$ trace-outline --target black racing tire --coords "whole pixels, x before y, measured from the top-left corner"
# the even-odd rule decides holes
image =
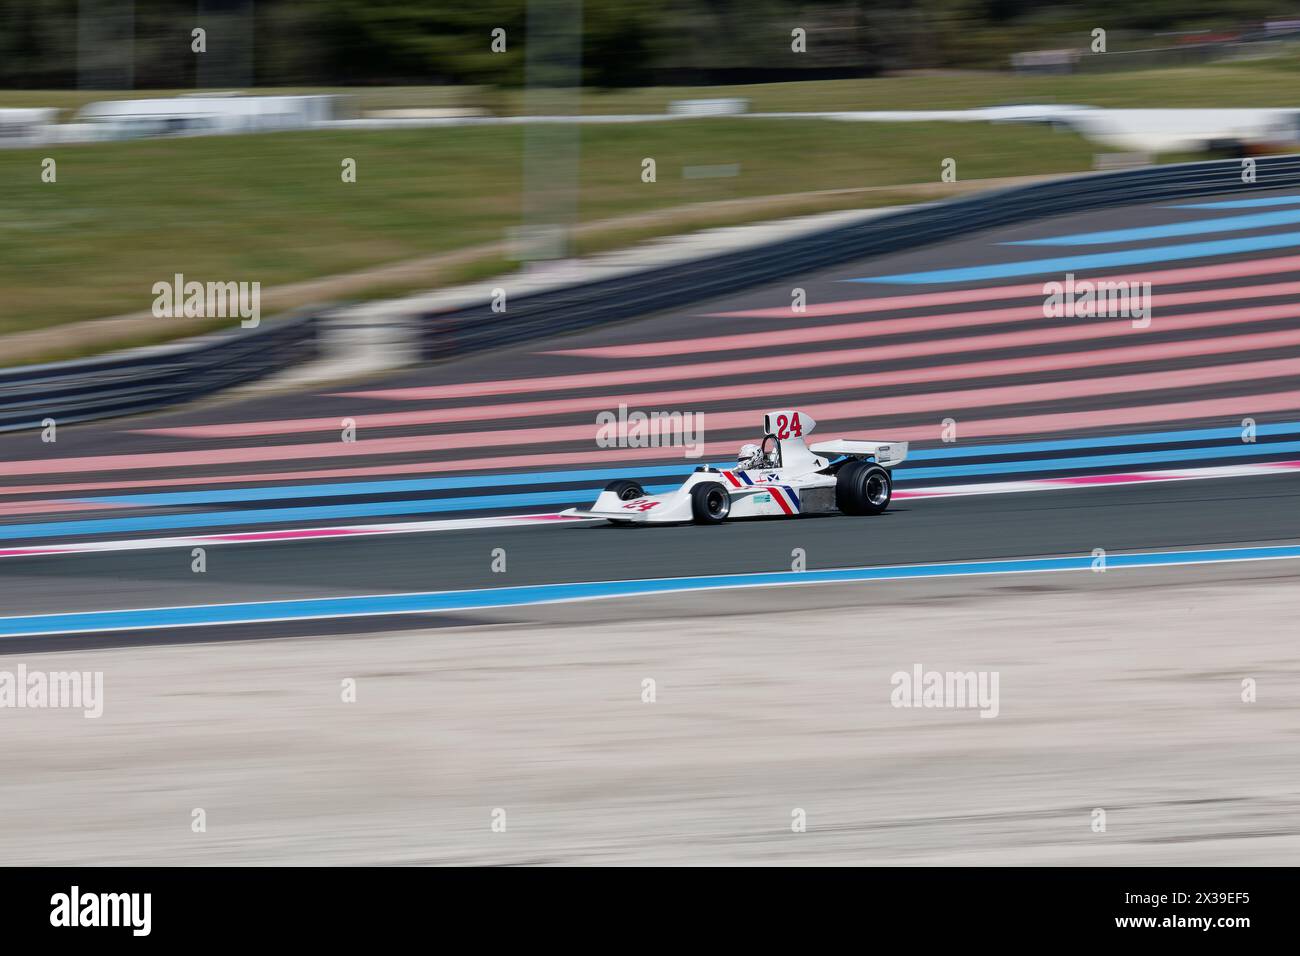
[[[844,514],[857,514],[857,499],[855,488],[854,479],[863,462],[856,460],[852,460],[841,466],[836,473],[835,499],[837,508]]]
[[[615,480],[606,485],[604,489],[605,492],[615,492],[621,501],[629,501],[646,496],[644,490],[640,483],[632,480]]]
[[[718,524],[725,520],[729,514],[731,503],[730,496],[723,484],[716,482],[702,482],[691,487],[691,502],[693,521],[698,524]]]
[[[892,476],[888,470],[873,462],[857,461],[848,463],[837,472],[836,503],[840,511],[849,515],[879,515],[887,509],[892,498]]]

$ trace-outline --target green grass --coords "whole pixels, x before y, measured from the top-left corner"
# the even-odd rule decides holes
[[[0,151],[0,334],[149,309],[152,284],[180,272],[191,278],[262,281],[264,288],[498,242],[520,221],[524,138],[564,136],[558,128],[452,128],[373,132],[312,132],[225,138],[175,139]],[[934,183],[943,157],[956,158],[961,180],[1086,170],[1098,148],[1074,136],[1038,127],[973,124],[849,124],[821,121],[718,118],[649,125],[587,126],[579,130],[581,165],[577,218],[587,222],[712,201],[846,188]],[[661,112],[672,99],[731,96],[747,97],[751,111],[960,108],[1016,102],[1055,102],[1110,106],[1294,106],[1300,55],[1265,60],[1152,71],[1030,77],[978,72],[731,87],[583,91],[582,108],[586,113]],[[502,114],[523,109],[523,91],[462,87],[378,87],[346,90],[358,108],[477,106]],[[588,252],[672,232],[772,217],[759,207],[682,215],[675,223],[627,223],[578,239],[575,251]],[[0,106],[49,105],[74,109],[97,98],[168,95],[164,92],[17,91],[0,93]],[[779,208],[782,215],[915,199],[902,191],[795,200]],[[503,265],[499,251],[489,250],[438,278],[483,275]],[[740,164],[735,178],[684,179],[683,166]],[[338,174],[344,156],[358,160],[359,182],[344,185]],[[58,183],[41,183],[40,160],[48,154],[58,161]],[[407,284],[377,281],[361,297],[406,290]],[[657,160],[658,183],[640,182],[642,158]],[[563,200],[558,176],[552,190],[542,178],[543,197]]]
[[[188,328],[181,335],[161,322],[151,330],[124,336],[116,340],[110,350],[90,343],[73,340],[55,344],[42,351],[38,358],[12,361],[0,351],[0,368],[21,365],[62,362],[102,355],[107,351],[116,351],[162,345],[183,338],[198,336],[216,332],[227,332],[233,330],[232,320],[227,318],[206,319]]]
[[[1017,103],[1053,103],[1118,108],[1163,107],[1296,107],[1300,58],[1288,58],[1154,70],[1051,76],[1020,76],[1007,73],[962,72],[863,79],[701,88],[655,88],[584,95],[583,111],[589,113],[659,112],[673,100],[701,97],[742,97],[748,99],[750,112],[829,110],[874,110],[961,109]]]
[[[615,91],[582,90],[581,103],[583,113],[663,112],[673,99],[739,97],[748,98],[750,111],[921,109],[955,109],[1011,103],[1062,103],[1114,107],[1295,107],[1300,52],[1263,59],[1146,70],[1033,76],[991,71],[955,71],[861,79],[708,87],[657,87]],[[501,115],[525,112],[525,94],[522,90],[440,86],[434,87],[258,88],[258,94],[339,93],[348,95],[355,109],[476,107]],[[73,110],[95,100],[168,96],[191,91],[19,91],[0,91],[0,106],[50,106]]]
[[[516,128],[465,128],[405,131],[289,133],[259,136],[158,140],[0,152],[0,333],[150,308],[152,284],[179,272],[196,279],[261,281],[265,287],[499,241],[520,221],[523,130]],[[842,124],[829,121],[701,120],[679,123],[581,128],[581,220],[589,221],[698,202],[837,188],[935,182],[944,156],[957,158],[960,179],[1086,169],[1092,150],[1076,137],[1044,128],[955,124]],[[683,179],[683,166],[734,164],[742,171],[734,179]],[[46,153],[57,159],[58,183],[41,183],[40,160]],[[343,184],[338,173],[344,156],[357,160],[358,183]],[[658,182],[640,182],[642,158],[656,159]],[[850,196],[838,206],[866,204]]]

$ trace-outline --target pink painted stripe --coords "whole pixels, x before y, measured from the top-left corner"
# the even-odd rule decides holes
[[[635,408],[679,408],[695,403],[718,403],[762,396],[777,402],[787,395],[806,402],[805,396],[852,389],[869,390],[904,384],[968,380],[982,377],[1021,375],[1036,372],[1089,368],[1140,361],[1148,362],[1300,345],[1300,329],[1275,332],[1247,334],[1228,338],[1203,339],[1041,355],[902,370],[779,381],[760,380],[731,385],[500,404],[442,408],[354,416],[358,429],[432,425],[483,420],[496,421],[538,416],[551,416],[616,408],[621,402]],[[339,417],[259,421],[138,430],[142,433],[194,438],[231,437],[333,431],[339,430]]]
[[[6,474],[77,474],[89,471],[122,471],[158,468],[173,472],[180,467],[301,459],[320,459],[367,455],[437,452],[481,445],[512,445],[586,439],[595,440],[595,424],[548,430],[549,435],[539,435],[537,429],[490,432],[462,433],[454,436],[383,439],[349,443],[335,442],[247,447],[195,452],[174,452],[45,459],[5,462],[0,468]],[[599,463],[671,458],[672,454],[654,447],[641,449],[598,450],[590,452],[558,452],[528,456],[509,454],[480,458],[421,463],[416,469],[434,474],[500,468],[539,467],[586,462]],[[734,451],[730,443],[717,442],[704,448],[707,455]],[[746,424],[751,432],[757,419],[752,411]]]
[[[203,486],[233,483],[255,483],[272,480],[293,480],[317,478],[377,476],[399,474],[420,474],[435,475],[468,471],[511,469],[540,469],[559,465],[580,464],[616,465],[620,463],[673,459],[671,451],[653,448],[604,449],[590,452],[565,451],[530,455],[506,454],[470,459],[413,462],[362,468],[320,469],[273,473],[252,472],[238,475],[206,476],[189,479],[142,477],[134,480],[99,483],[10,485],[0,487],[0,494],[39,493],[76,487],[80,490],[108,489],[129,487],[150,488],[182,484]],[[709,443],[704,446],[705,455],[721,454],[730,455],[736,449],[730,440]],[[145,469],[155,465],[120,465],[115,464],[109,471]],[[67,474],[82,474],[79,469],[69,469]],[[171,472],[175,470],[164,462],[160,466]]]
[[[1043,295],[1042,283],[1036,283],[840,301],[808,305],[805,313],[793,314],[789,305],[773,308],[718,312],[709,314],[719,317],[754,318],[812,318],[898,309],[924,308],[973,302],[992,301]],[[1096,277],[1090,281],[1122,281],[1133,278],[1158,284],[1190,283],[1294,271],[1300,271],[1300,255],[1270,259],[1225,263],[1218,265]]]
[[[672,460],[673,456],[658,448],[633,448],[592,451],[564,451],[530,455],[513,454],[445,461],[431,461],[339,469],[321,469],[182,478],[143,478],[115,481],[0,486],[0,494],[23,494],[71,490],[84,491],[274,481],[411,474],[439,474],[512,468],[525,470],[567,465],[597,464],[611,466],[623,463]],[[1300,390],[1273,393],[1075,413],[1056,413],[962,422],[962,435],[968,437],[992,437],[1031,434],[1044,435],[1078,429],[1197,420],[1217,420],[1224,416],[1256,415],[1300,409]],[[890,430],[890,436],[899,440],[940,440],[940,423],[925,426]],[[735,451],[732,440],[706,442],[704,455],[728,455]],[[115,462],[104,470],[130,470],[138,465]],[[70,468],[67,473],[81,474],[81,469]]]
[[[72,472],[161,468],[307,458],[334,458],[362,455],[396,454],[595,440],[596,427],[594,423],[360,440],[352,443],[331,442],[67,458],[47,458],[4,463],[5,474],[56,474]],[[964,408],[1047,401],[1262,379],[1300,374],[1300,359],[1293,358],[1219,366],[1025,385],[972,389],[908,396],[811,404],[804,407],[817,419],[827,422],[834,420],[859,421],[902,414],[940,411],[949,415]],[[714,430],[753,429],[761,417],[761,409],[707,413],[705,426]]]
[[[1033,320],[1056,323],[1064,320],[1045,318],[1040,302],[1029,306],[868,321],[818,326],[807,326],[730,335],[555,351],[550,354],[605,358],[640,358],[698,354],[707,352],[744,350],[900,334],[969,328],[1015,321]],[[1289,318],[1298,315],[1295,302],[1275,306],[1171,316],[1157,315],[1151,326],[1167,330],[1171,327],[1181,327],[1184,320],[1198,320],[1210,315],[1233,316],[1250,312],[1267,313],[1274,318]],[[1254,296],[1247,288],[1227,288],[1195,292],[1152,296],[1152,309],[1198,302],[1246,299]],[[1287,290],[1270,292],[1266,295],[1300,295],[1300,282],[1279,284],[1263,288]],[[1105,319],[1084,319],[1089,322],[1119,326],[1121,330],[1134,328],[1129,320]],[[945,344],[940,340],[929,344],[935,347]]]
[[[364,531],[348,528],[308,528],[261,532],[240,533],[221,536],[222,541],[245,542],[304,539],[353,535],[366,533]]]
[[[1127,322],[1113,319],[1067,326],[1049,324],[1022,331],[850,349],[837,349],[688,364],[672,364],[653,367],[480,383],[469,383],[372,392],[344,393],[349,396],[406,400],[431,400],[473,397],[483,395],[549,391],[719,377],[744,378],[766,373],[944,354],[1093,340],[1121,335],[1140,336],[1177,329],[1186,330],[1230,326],[1300,316],[1300,304],[1187,314],[1155,320],[1146,329],[1134,328]]]
[[[1205,419],[1218,420],[1230,416],[1256,416],[1272,412],[1300,410],[1300,390],[1280,392],[1087,411],[1018,416],[959,422],[959,434],[967,438],[1024,435],[1046,435],[1083,429]],[[943,424],[936,423],[919,428],[898,430],[898,440],[942,441]]]
[[[136,478],[120,480],[0,486],[0,495],[43,494],[165,487],[210,486],[322,479],[414,474],[435,474],[447,468],[444,463],[427,461],[351,468],[298,470],[275,472],[249,472],[226,475],[187,477]],[[511,467],[518,459],[504,456],[494,460],[500,463],[485,467]]]
[[[112,510],[122,506],[105,503],[95,503],[58,500],[35,500],[0,503],[0,516],[35,514],[46,514],[100,510]]]
[[[241,532],[153,539],[131,538],[108,541],[81,542],[45,546],[0,549],[0,558],[40,555],[71,554],[220,545],[234,543],[262,543],[332,537],[422,533],[473,528],[507,527],[515,525],[558,523],[591,520],[561,513],[491,516],[469,519],[459,519],[338,527],[314,527],[287,529],[271,532],[245,533]]]
[[[60,544],[49,546],[0,549],[0,558],[197,546],[255,541],[262,542],[293,540],[326,536],[407,534],[441,530],[457,530],[467,527],[496,527],[527,522],[543,523],[585,521],[590,519],[558,513],[443,521],[322,528],[302,528],[252,534],[236,533],[156,539],[128,539]],[[1122,484],[1199,479],[1226,476],[1250,476],[1300,470],[1300,459],[1172,471],[1141,472],[1117,475],[1063,477],[898,490],[894,492],[895,500],[1042,491],[1081,485]]]
[[[1230,477],[1259,476],[1300,470],[1300,461],[1291,460],[1187,469],[1017,480],[897,490],[892,494],[895,499],[915,499],[1042,491],[1074,487],[1089,487]]]
[[[1134,475],[1095,475],[1093,476],[1078,476],[1056,479],[1067,484],[1098,484],[1115,483],[1131,479],[1135,477]]]

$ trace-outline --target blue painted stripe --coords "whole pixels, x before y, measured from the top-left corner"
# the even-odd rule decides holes
[[[1045,246],[1096,245],[1153,240],[1195,235],[1219,233],[1300,223],[1300,209],[1235,216],[1208,218],[1149,226],[1080,233],[1002,243],[1006,245]]]
[[[1222,439],[1239,442],[1242,430],[1240,426],[1193,429],[1108,436],[1082,437],[1043,441],[959,446],[909,451],[908,461],[914,461],[1001,455],[1012,455],[1080,449],[1217,440]],[[1256,436],[1265,437],[1300,432],[1300,422],[1257,425]]]
[[[1016,262],[848,279],[852,282],[910,284],[952,283],[1071,272],[1080,272],[1091,269],[1110,269],[1142,264],[1186,260],[1300,246],[1300,231],[1272,235],[1248,237],[1164,246],[1144,247],[1121,251],[1040,259]]]
[[[1062,458],[1023,460],[940,467],[909,468],[905,465],[894,470],[900,480],[914,481],[926,479],[1014,474],[1100,468],[1139,466],[1172,462],[1193,461],[1206,465],[1218,463],[1222,459],[1253,457],[1276,454],[1292,454],[1300,452],[1300,442],[1261,443],[1182,449],[1151,450],[1138,453],[1082,456]]]
[[[186,492],[147,493],[75,498],[79,502],[114,504],[124,507],[142,505],[166,507],[219,502],[249,501],[371,495],[397,493],[520,486],[678,475],[683,478],[695,466],[670,463],[654,467],[623,468],[616,471],[592,469],[533,473],[521,472],[486,475],[356,482],[246,487]],[[57,486],[51,486],[50,493],[57,493]]]
[[[181,607],[95,611],[0,618],[0,637],[147,629],[416,613],[427,613],[521,606],[557,602],[747,587],[849,583],[978,575],[1091,570],[1094,560],[1091,554],[1067,557],[977,561],[795,572],[717,575],[625,581],[580,582],[459,591],[377,595]],[[1300,545],[1107,555],[1106,570],[1300,558]]]
[[[239,510],[168,515],[153,515],[0,525],[0,541],[264,524],[270,523],[431,514],[467,511],[494,511],[590,503],[599,493],[598,487],[556,491],[307,507]],[[990,462],[920,468],[905,464],[894,470],[898,480],[908,482],[940,478],[988,476],[1096,468],[1139,466],[1182,461],[1212,462],[1223,459],[1300,453],[1300,442],[1277,442],[1245,444],[1238,441],[1233,444],[1169,450],[1151,450],[1133,453]],[[956,453],[960,456],[995,454],[1000,446],[973,446]],[[646,486],[648,493],[664,493],[680,486],[676,483]],[[948,449],[932,449],[932,458],[941,458]],[[1046,451],[1056,447],[1056,443],[1033,443]],[[1239,440],[1240,429],[1214,430],[1226,431]],[[918,451],[913,459],[923,460],[930,455]],[[1257,431],[1264,435],[1266,425]]]
[[[148,493],[74,498],[68,500],[125,507],[147,506],[168,507],[215,503],[354,496],[462,489],[486,489],[663,476],[683,477],[688,469],[676,462],[661,466],[540,472],[519,472],[443,478],[245,487],[174,493]],[[1066,450],[1214,440],[1240,440],[1240,427],[1222,427],[1015,443],[963,444],[931,449],[911,450],[908,461],[942,460],[978,456],[1017,455]],[[1259,425],[1256,434],[1261,437],[1300,433],[1300,421]],[[716,469],[730,468],[732,463],[714,463]],[[736,472],[743,481],[752,482],[743,472]],[[48,493],[58,494],[58,485],[53,485]]]
[[[1300,204],[1300,195],[1288,195],[1284,196],[1202,203],[1176,204],[1169,208],[1207,209],[1226,209],[1253,208]]]
[[[68,536],[266,524],[283,522],[431,514],[459,511],[511,509],[544,505],[589,504],[600,494],[599,487],[549,492],[348,504],[332,506],[241,510],[184,514],[0,525],[0,540],[36,539]],[[680,483],[670,485],[648,486],[646,492],[655,493],[676,489]]]

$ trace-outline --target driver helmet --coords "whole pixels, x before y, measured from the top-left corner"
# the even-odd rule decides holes
[[[762,453],[761,449],[757,444],[748,443],[740,447],[737,457],[738,464],[745,465],[756,461],[761,457]]]

